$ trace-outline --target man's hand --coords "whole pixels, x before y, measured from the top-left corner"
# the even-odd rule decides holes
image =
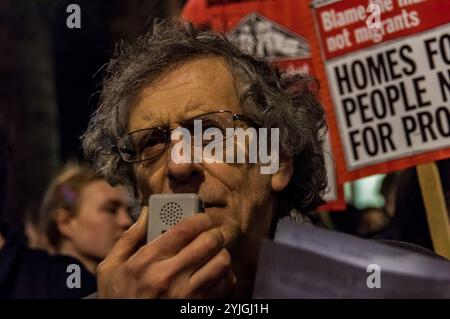
[[[222,298],[227,297],[236,284],[236,277],[232,271],[230,254],[224,247],[224,239],[217,227],[213,229],[211,219],[205,214],[197,214],[181,222],[148,244],[141,246],[145,242],[148,216],[148,208],[144,206],[138,221],[121,237],[105,260],[97,268],[98,284],[98,298]]]

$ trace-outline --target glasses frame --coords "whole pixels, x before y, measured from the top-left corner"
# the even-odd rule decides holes
[[[183,127],[186,122],[192,121],[199,117],[219,113],[228,113],[232,115],[233,125],[233,129],[236,130],[236,121],[246,122],[252,125],[249,126],[259,126],[256,122],[247,116],[227,110],[219,110],[217,111],[213,111],[201,114],[188,119],[181,122],[179,126],[171,129],[162,126],[146,128],[141,129],[130,132],[127,133],[118,138],[116,143],[115,148],[119,154],[120,158],[127,163],[135,163],[147,161],[154,160],[160,157],[166,150],[169,143],[172,131],[181,127]],[[129,160],[125,159],[118,145],[120,140],[126,138],[135,133],[150,130],[152,129],[157,129],[162,131],[166,136],[164,147],[161,152],[157,155],[150,158],[134,160]]]

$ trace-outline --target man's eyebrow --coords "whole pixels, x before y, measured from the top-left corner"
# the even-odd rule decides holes
[[[155,114],[152,112],[141,112],[139,115],[142,121],[143,120],[149,122],[162,122],[161,120],[162,114],[159,113]]]
[[[174,123],[178,124],[197,116],[207,113],[216,111],[220,109],[226,108],[222,106],[218,106],[212,109],[210,104],[205,104],[204,102],[190,99],[184,102],[180,107],[180,111],[176,113],[175,119]],[[148,112],[140,112],[138,116],[140,121],[139,125],[131,131],[134,131],[142,129],[158,127],[168,127],[173,124],[162,120],[164,116],[168,116],[169,112],[158,113]]]

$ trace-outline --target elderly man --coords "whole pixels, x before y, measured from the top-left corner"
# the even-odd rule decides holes
[[[324,111],[315,98],[316,83],[308,77],[280,74],[267,61],[246,54],[234,46],[222,35],[212,31],[199,30],[183,23],[163,22],[154,26],[152,32],[139,39],[134,45],[122,47],[108,65],[99,107],[84,137],[83,144],[87,158],[113,183],[123,183],[132,186],[142,206],[140,217],[134,226],[123,235],[106,259],[98,266],[98,297],[164,298],[217,298],[250,296],[261,239],[271,236],[277,220],[282,217],[305,223],[309,221],[304,213],[310,212],[323,202],[321,197],[327,183],[322,150],[322,141],[325,128]],[[212,127],[222,130],[253,127],[279,129],[279,169],[271,174],[261,174],[261,163],[195,162],[177,162],[170,154],[174,144],[171,134],[176,127],[192,127],[194,120],[202,120],[203,126]],[[149,195],[162,193],[197,193],[205,204],[205,212],[186,219],[152,241],[146,244],[146,235]],[[133,141],[124,147],[124,139]]]

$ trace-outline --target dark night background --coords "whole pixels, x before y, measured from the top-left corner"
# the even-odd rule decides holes
[[[109,60],[114,50],[114,44],[120,39],[132,41],[150,25],[154,19],[177,15],[186,1],[179,0],[170,1],[136,0],[79,0],[75,1],[53,0],[42,1],[30,0],[0,0],[0,132],[0,140],[7,139],[10,149],[9,164],[7,168],[9,175],[7,187],[8,191],[3,208],[3,220],[20,227],[25,213],[35,210],[44,191],[53,176],[67,161],[82,161],[82,152],[79,139],[86,127],[88,121],[98,102],[98,94],[102,77],[101,67]],[[66,7],[72,3],[78,4],[81,9],[81,29],[69,29],[66,25],[66,19],[71,14],[66,12]]]

